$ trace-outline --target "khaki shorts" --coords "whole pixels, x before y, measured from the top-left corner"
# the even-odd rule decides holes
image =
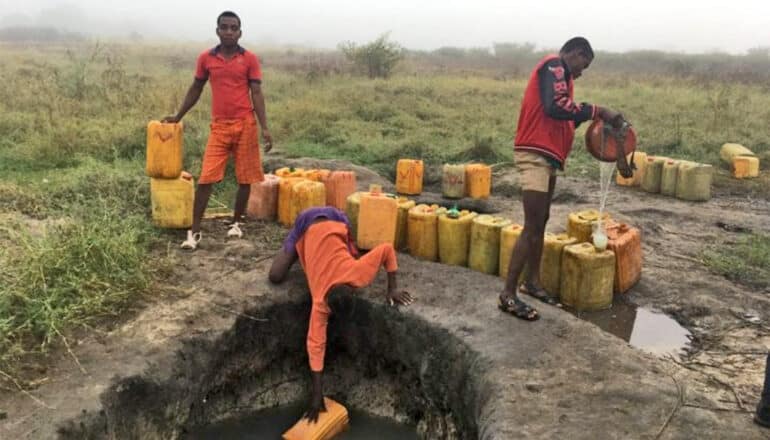
[[[519,181],[522,191],[548,192],[551,177],[556,175],[556,171],[545,157],[536,153],[520,151],[515,151],[514,154],[515,165],[519,174]]]

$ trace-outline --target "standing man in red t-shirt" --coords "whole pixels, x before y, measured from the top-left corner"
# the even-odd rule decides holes
[[[556,170],[563,170],[565,161],[571,150],[576,126],[588,120],[598,117],[618,128],[623,122],[623,115],[614,111],[587,103],[579,104],[573,101],[573,80],[579,78],[595,57],[593,51],[586,38],[576,37],[566,42],[558,55],[550,55],[543,58],[532,72],[522,102],[514,146],[514,157],[522,190],[522,199],[525,216],[524,229],[513,250],[504,290],[499,297],[499,309],[526,320],[538,320],[537,311],[519,299],[516,291],[517,281],[525,265],[529,268],[526,280],[518,290],[549,304],[557,304],[556,300],[542,288],[539,275],[544,236],[556,180]],[[620,175],[630,177],[632,173],[624,155],[619,155],[617,164]]]
[[[259,120],[266,153],[272,149],[272,139],[268,129],[263,95],[261,88],[262,76],[260,64],[256,55],[240,46],[238,41],[242,34],[240,18],[233,12],[225,11],[218,16],[216,33],[220,40],[220,45],[204,52],[198,57],[195,78],[177,115],[164,118],[163,122],[178,122],[198,101],[206,81],[210,80],[212,91],[212,118],[209,137],[204,154],[201,173],[195,195],[192,227],[181,246],[185,249],[195,250],[201,238],[200,223],[215,184],[223,179],[227,162],[230,156],[234,157],[236,178],[239,185],[234,207],[233,223],[227,233],[228,237],[242,237],[240,225],[249,197],[251,184],[264,180],[259,147],[259,132],[254,115]]]

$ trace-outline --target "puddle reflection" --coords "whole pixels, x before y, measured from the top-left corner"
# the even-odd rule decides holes
[[[578,312],[568,309],[573,314],[579,318],[595,324],[603,330],[616,336],[630,343],[634,347],[660,356],[669,355],[680,355],[690,342],[691,333],[677,322],[666,314],[638,307],[622,297],[616,298],[611,309],[593,312]]]

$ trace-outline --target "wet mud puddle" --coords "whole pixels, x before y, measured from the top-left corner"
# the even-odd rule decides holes
[[[303,412],[303,408],[298,406],[289,406],[264,410],[244,418],[227,421],[207,427],[191,435],[189,439],[212,440],[280,440],[283,433],[296,423]],[[348,429],[334,440],[367,440],[371,439],[386,440],[417,440],[418,436],[414,428],[404,425],[400,425],[387,419],[372,416],[352,409],[349,414],[350,423]]]
[[[690,343],[691,333],[672,318],[663,313],[639,307],[622,298],[615,300],[611,308],[606,310],[590,312],[578,312],[566,309],[579,318],[595,324],[603,330],[616,336],[626,341],[635,348],[660,356],[675,355],[681,355]]]

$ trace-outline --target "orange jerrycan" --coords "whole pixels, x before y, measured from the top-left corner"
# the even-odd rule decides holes
[[[155,178],[175,179],[181,175],[183,163],[183,125],[181,122],[177,123],[162,123],[158,121],[150,121],[147,127],[146,154],[146,175]]]
[[[290,218],[292,225],[299,214],[312,207],[321,207],[325,206],[326,197],[324,184],[320,182],[316,181],[305,180],[294,184],[292,188],[292,202]]]
[[[324,398],[324,403],[327,411],[319,413],[319,417],[317,423],[311,423],[304,417],[282,435],[283,440],[330,440],[347,429],[349,422],[349,416],[346,408],[340,404],[329,398]]]
[[[276,170],[274,174],[279,177],[298,177],[305,178],[307,173],[303,168],[284,167]]]
[[[278,198],[278,188],[280,180],[277,176],[270,174],[266,174],[263,181],[255,183],[251,185],[249,198],[247,208],[247,215],[255,219],[268,220],[272,220],[276,219]]]
[[[309,180],[319,182],[324,182],[328,178],[331,173],[331,171],[327,169],[312,169],[307,171],[305,177]]]
[[[346,206],[346,201],[347,197],[356,191],[356,174],[352,171],[334,171],[322,180],[326,187],[326,205],[338,208],[336,209],[344,210]]]
[[[631,289],[641,278],[643,254],[642,256],[641,234],[640,230],[623,223],[617,223],[607,227],[608,249],[614,251],[616,258],[616,266],[614,284],[614,293],[624,293]]]
[[[282,177],[279,183],[279,189],[277,209],[277,215],[279,223],[288,227],[292,226],[293,222],[292,216],[293,196],[293,191],[292,191],[294,184],[307,180],[301,177]]]
[[[394,244],[396,237],[396,228],[398,213],[398,207],[396,199],[394,197],[380,193],[375,194],[371,193],[362,193],[360,197],[360,203],[357,224],[357,245],[360,249],[369,250],[383,243],[387,243]]]
[[[465,183],[466,181],[467,196],[472,198],[481,199],[485,199],[489,197],[491,192],[491,169],[489,166],[482,164],[470,164],[465,167],[466,174]]]
[[[413,195],[419,195],[422,191],[424,166],[422,160],[405,159],[401,159],[397,162],[396,185],[396,190],[398,194]]]

